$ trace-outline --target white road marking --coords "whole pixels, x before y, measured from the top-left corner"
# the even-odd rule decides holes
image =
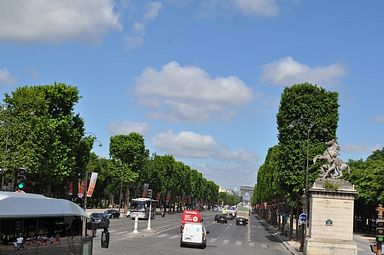
[[[119,232],[114,233],[117,235],[128,233],[128,231],[123,231]]]
[[[175,236],[171,236],[170,239],[175,239],[179,237],[179,235],[173,235]]]
[[[225,240],[224,239],[223,244],[225,244],[229,243],[229,240]]]
[[[218,238],[213,238],[208,241],[212,242],[215,242],[217,239]]]
[[[251,247],[255,247],[255,243],[254,242],[250,242],[249,245]]]
[[[162,238],[168,236],[168,234],[163,234],[161,235],[157,236],[160,238]]]
[[[262,243],[261,246],[263,248],[268,248],[268,246],[264,243]]]
[[[242,242],[240,241],[236,241],[236,245],[238,245],[238,246],[242,244]]]

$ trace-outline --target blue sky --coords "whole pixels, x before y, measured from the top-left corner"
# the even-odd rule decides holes
[[[242,185],[255,185],[257,169],[263,162],[269,147],[277,144],[276,116],[281,94],[285,86],[307,81],[339,93],[339,126],[337,132],[343,160],[365,158],[374,150],[384,147],[383,70],[384,48],[384,2],[379,0],[366,1],[255,0],[167,0],[159,1],[135,0],[56,0],[5,0],[0,2],[0,94],[9,93],[19,86],[49,84],[61,82],[77,86],[82,97],[75,109],[85,120],[86,130],[97,135],[103,146],[93,149],[98,155],[109,157],[108,139],[113,135],[137,132],[143,134],[149,151],[162,155],[168,154],[198,170],[207,178],[227,188],[236,188]]]

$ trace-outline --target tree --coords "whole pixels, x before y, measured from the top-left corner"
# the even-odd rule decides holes
[[[379,203],[383,203],[384,199],[384,158],[382,154],[383,150],[376,150],[365,160],[356,160],[358,161],[350,160],[348,163],[351,169],[351,174],[346,178],[354,184],[356,189],[358,193],[356,200],[355,207],[355,215],[363,217],[365,219],[370,219],[374,216],[375,212],[375,208]]]
[[[148,156],[145,147],[144,140],[143,136],[137,133],[131,133],[128,135],[118,135],[111,137],[110,142],[110,155],[113,161],[112,167],[115,177],[119,178],[122,186],[124,185],[126,186],[125,195],[125,204],[124,211],[128,211],[129,193],[130,184],[136,182],[137,179],[140,173],[144,168],[146,160]]]
[[[304,182],[306,170],[307,146],[309,149],[307,158],[311,159],[316,155],[322,153],[325,149],[325,142],[335,138],[338,120],[338,93],[334,92],[330,92],[320,87],[308,83],[304,83],[285,88],[283,93],[281,99],[277,120],[279,135],[278,135],[280,151],[279,155],[281,180],[280,185],[281,191],[293,200],[296,200],[299,204],[301,193],[304,188]],[[318,176],[319,163],[316,165],[310,165],[308,171],[308,183],[312,183]]]
[[[35,192],[39,191],[51,196],[52,188],[55,188],[54,193],[63,195],[64,189],[62,184],[70,180],[78,172],[79,166],[76,165],[77,149],[80,145],[84,130],[84,124],[82,118],[73,112],[74,105],[79,101],[78,88],[61,83],[53,85],[49,85],[28,87],[19,87],[10,95],[6,94],[4,101],[5,104],[1,116],[1,136],[7,139],[1,140],[1,148],[7,148],[1,151],[3,155],[5,167],[12,178],[14,184],[14,170],[22,167],[28,168],[27,181],[36,184],[33,188]]]

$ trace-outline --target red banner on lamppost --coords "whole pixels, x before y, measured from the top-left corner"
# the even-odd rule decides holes
[[[92,197],[92,195],[94,191],[97,179],[98,173],[94,172],[92,172],[92,173],[89,185],[87,192],[87,197]]]

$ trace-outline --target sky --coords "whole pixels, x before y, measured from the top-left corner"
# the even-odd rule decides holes
[[[0,0],[0,94],[10,93],[21,86],[45,85],[61,82],[78,87],[81,98],[74,110],[84,119],[86,131],[96,136],[103,146],[93,148],[97,155],[109,158],[109,138],[114,135],[137,132],[143,135],[149,152],[161,155],[169,154],[202,173],[204,177],[226,188],[238,189],[240,185],[255,185],[258,167],[264,162],[268,149],[278,143],[276,119],[281,95],[285,87],[306,81],[339,93],[339,118],[337,136],[341,149],[340,158],[346,161],[364,159],[374,150],[384,148],[384,75],[384,2],[380,0],[363,1],[358,0],[118,0]]]

